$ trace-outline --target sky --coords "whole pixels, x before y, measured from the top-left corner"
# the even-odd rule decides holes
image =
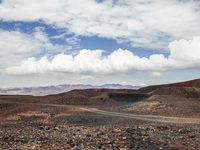
[[[92,84],[97,85],[110,83],[114,83],[144,86],[156,84],[168,83],[200,78],[200,1],[196,0],[92,0],[28,0],[0,0],[0,88],[13,87],[17,87],[42,86],[64,84]]]

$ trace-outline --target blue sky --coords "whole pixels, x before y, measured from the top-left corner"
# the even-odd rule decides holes
[[[0,77],[0,87],[33,86],[41,86],[55,84],[79,83],[88,84],[97,84],[114,83],[138,85],[147,85],[173,82],[199,78],[200,58],[200,16],[199,7],[200,2],[192,0],[185,1],[175,0],[171,0],[167,1],[163,0],[158,1],[150,0],[120,0],[116,1],[112,0],[99,1],[91,0],[86,1],[82,0],[68,0],[64,2],[61,0],[55,1],[51,0],[37,1],[39,0],[31,1],[21,0],[17,1],[3,0],[0,4]],[[54,5],[49,4],[54,3]]]
[[[134,52],[137,55],[141,57],[143,56],[147,57],[151,55],[152,54],[158,53],[165,54],[165,56],[168,56],[169,51],[168,53],[167,51],[161,52],[158,50],[151,49],[147,47],[135,47],[131,46],[131,44],[127,42],[125,43],[118,43],[116,40],[102,37],[94,36],[89,36],[91,37],[85,36],[79,36],[80,41],[76,44],[79,46],[78,50],[83,49],[94,49],[92,50],[99,49],[106,50],[106,53],[110,53],[114,50],[119,49],[117,48],[127,49]],[[18,30],[24,33],[29,34],[33,33],[35,29],[35,28],[40,27],[44,28],[44,32],[50,37],[57,36],[63,34],[66,34],[64,37],[62,40],[62,38],[56,39],[50,38],[50,41],[55,44],[68,45],[66,44],[70,44],[65,41],[65,39],[75,36],[76,35],[72,33],[68,33],[67,35],[64,29],[60,28],[56,28],[50,25],[47,25],[41,22],[26,22],[18,21],[14,22],[6,21],[6,22],[1,20],[0,23],[0,28],[6,30],[11,31]],[[75,51],[78,48],[74,48]]]

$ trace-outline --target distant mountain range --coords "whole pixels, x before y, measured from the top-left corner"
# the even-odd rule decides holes
[[[126,85],[116,84],[111,84],[97,85],[93,85],[87,84],[89,85],[79,84],[66,84],[62,85],[51,86],[39,87],[30,87],[14,88],[0,89],[0,94],[3,95],[29,95],[40,96],[52,94],[56,94],[70,91],[76,89],[98,89],[102,88],[111,89],[137,89],[141,87],[139,86]]]

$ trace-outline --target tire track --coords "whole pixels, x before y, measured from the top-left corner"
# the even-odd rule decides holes
[[[4,101],[0,100],[1,103],[10,103],[22,105],[29,105],[42,106],[55,107],[76,108],[80,109],[80,110],[89,112],[101,115],[111,116],[116,117],[120,117],[133,119],[147,121],[153,122],[168,123],[186,124],[200,124],[200,118],[192,118],[174,117],[170,117],[155,115],[144,115],[134,114],[122,112],[115,112],[111,111],[101,110],[97,108],[93,108],[74,105],[70,105],[54,104],[48,104],[28,103],[12,102]]]

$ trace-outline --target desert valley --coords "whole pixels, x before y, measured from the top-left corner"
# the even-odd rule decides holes
[[[158,150],[191,150],[200,148],[200,79],[178,83],[144,87],[139,89],[93,89],[76,89],[68,92],[52,95],[41,96],[21,95],[0,95],[0,149],[4,150],[11,149],[61,149],[66,150],[70,149],[79,150],[94,150],[98,149],[111,150],[129,150],[134,149],[141,150],[145,149]]]

